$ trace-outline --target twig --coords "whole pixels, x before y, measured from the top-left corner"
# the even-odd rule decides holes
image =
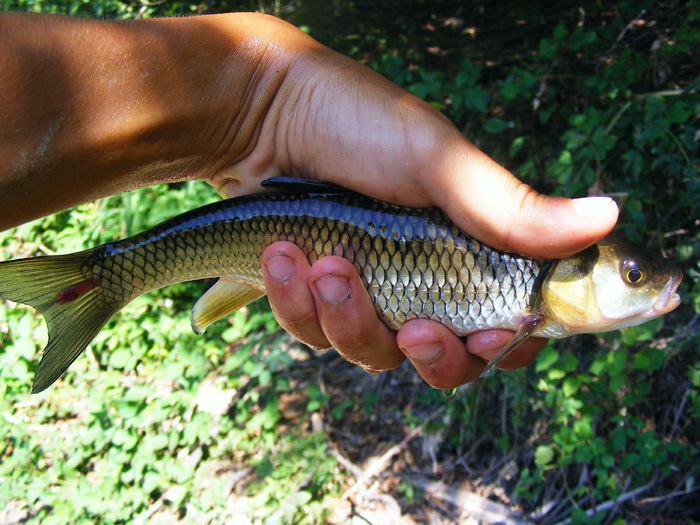
[[[610,525],[613,521],[618,513],[620,508],[620,506],[623,502],[619,500],[616,500],[612,509],[609,515],[604,523],[606,525]],[[631,484],[631,479],[627,478],[625,482],[625,486],[623,490],[627,490]]]
[[[656,481],[652,480],[650,483],[631,491],[623,494],[614,500],[609,501],[595,505],[595,509],[590,509],[585,512],[587,516],[592,517],[599,512],[612,509],[619,505],[637,497],[639,495],[653,487]],[[561,522],[557,525],[565,525],[572,523],[572,519],[570,518]]]
[[[685,90],[679,89],[675,89],[673,90],[665,90],[653,92],[637,94],[633,95],[633,99],[634,98],[638,100],[643,100],[647,98],[652,98],[674,96],[678,96],[683,95]]]
[[[356,465],[344,456],[342,454],[335,446],[331,445],[331,450],[332,454],[341,465],[343,467],[354,475],[356,478],[361,477],[363,472],[361,468]]]
[[[603,55],[607,57],[615,50],[622,40],[628,31],[639,21],[645,13],[647,9],[642,9],[641,12],[624,27],[613,44]]]
[[[402,514],[400,505],[395,498],[387,494],[379,494],[375,493],[373,494],[367,494],[363,495],[364,500],[368,502],[378,502],[383,505],[390,517],[387,516],[387,521],[393,523],[398,523]]]
[[[682,398],[678,407],[674,412],[674,418],[672,426],[668,436],[675,436],[676,431],[679,425],[679,421],[684,412],[689,400],[690,390],[686,381],[684,384],[685,390],[683,394]]]
[[[469,466],[466,461],[467,458],[472,455],[477,448],[481,445],[486,438],[482,436],[477,439],[467,451],[456,459],[451,462],[448,462],[445,464],[454,466],[458,465],[465,469],[470,478],[475,476],[473,470]]]
[[[661,339],[657,339],[651,342],[649,346],[656,349],[662,350],[667,347],[669,343],[679,340],[684,339],[696,330],[696,326],[700,320],[700,314],[695,314],[684,328],[678,331],[671,337]]]
[[[449,503],[460,510],[459,517],[463,519],[469,517],[474,518],[480,523],[493,523],[513,525],[528,525],[533,523],[520,514],[510,509],[505,505],[490,500],[475,493],[449,486],[439,481],[433,481],[420,477],[406,477],[407,482],[419,488],[427,494],[433,497]]]
[[[362,489],[367,482],[384,470],[391,459],[405,448],[409,442],[422,432],[426,425],[444,412],[444,410],[462,396],[460,395],[451,398],[432,413],[419,425],[414,429],[399,442],[391,447],[381,456],[372,463],[361,475],[354,485],[344,492],[341,499],[349,498],[355,492]]]
[[[678,491],[674,492],[661,496],[645,498],[641,500],[637,504],[644,505],[651,503],[657,503],[665,501],[670,499],[687,495],[691,494],[700,490],[700,487],[698,487],[688,490]]]

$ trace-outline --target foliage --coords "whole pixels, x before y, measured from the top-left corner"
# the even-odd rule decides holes
[[[220,517],[226,508],[225,479],[210,475],[213,468],[233,470],[233,452],[256,468],[251,477],[250,511],[290,518],[299,512],[300,505],[313,506],[318,482],[327,491],[333,484],[334,461],[326,456],[324,443],[316,436],[297,436],[294,431],[280,439],[275,426],[280,419],[275,393],[290,389],[287,380],[273,375],[293,363],[283,348],[273,316],[264,302],[234,315],[229,325],[213,326],[205,339],[195,336],[189,327],[189,307],[204,288],[192,282],[157,291],[136,300],[101,332],[89,349],[89,359],[80,359],[72,366],[59,387],[28,398],[37,353],[46,341],[45,327],[37,316],[22,308],[0,309],[1,364],[3,375],[0,384],[0,432],[3,444],[0,448],[0,505],[9,511],[47,523],[122,522],[151,513],[154,501],[178,514],[186,507],[193,516]],[[162,186],[105,199],[0,234],[3,258],[54,251],[57,247],[76,250],[141,230],[146,225],[215,199],[213,191],[202,184],[186,183],[177,188]],[[306,476],[312,468],[316,476],[295,501],[280,501],[281,485]],[[255,388],[272,386],[274,392],[261,394]],[[236,344],[234,354],[221,341]],[[139,211],[145,209],[152,210],[149,217]],[[274,463],[286,468],[270,470]],[[231,402],[234,391],[240,398]]]
[[[474,3],[389,0],[380,9],[365,0],[348,1],[152,3],[116,0],[4,0],[5,9],[125,18],[263,8],[296,23],[320,40],[374,68],[445,113],[476,144],[540,191],[570,196],[608,194],[622,205],[621,227],[628,236],[676,259],[684,270],[683,307],[659,321],[613,334],[580,337],[550,344],[529,369],[494,375],[452,399],[444,414],[421,430],[422,448],[413,441],[383,478],[382,490],[399,498],[404,511],[425,518],[425,496],[404,472],[432,472],[446,482],[465,483],[547,524],[569,518],[578,523],[640,518],[691,519],[698,506],[700,367],[697,361],[700,270],[698,147],[699,143],[700,2],[619,2],[606,6],[595,3]],[[0,500],[4,521],[79,522],[149,520],[219,521],[244,515],[251,521],[322,521],[339,506],[337,498],[352,472],[340,470],[332,446],[357,463],[382,452],[448,402],[439,394],[419,384],[406,368],[374,378],[356,376],[353,367],[312,360],[280,333],[264,301],[236,314],[198,338],[189,332],[189,309],[203,289],[201,284],[182,284],[138,300],[113,320],[57,386],[37,396],[28,396],[36,355],[47,337],[36,314],[15,306],[0,309],[0,437]],[[212,190],[192,183],[148,189],[92,203],[0,234],[1,259],[76,250],[130,234],[215,198]],[[623,496],[638,488],[649,501],[635,502]],[[314,418],[322,418],[326,427],[312,431]]]

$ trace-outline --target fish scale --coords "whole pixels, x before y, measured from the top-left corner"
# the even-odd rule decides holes
[[[312,262],[325,255],[338,255],[350,260],[356,267],[373,299],[378,314],[389,327],[397,329],[408,320],[418,318],[438,320],[460,335],[489,327],[517,328],[515,320],[530,308],[534,284],[543,262],[515,257],[487,247],[455,228],[443,213],[435,209],[413,209],[390,205],[353,194],[315,195],[270,193],[214,204],[125,240],[105,245],[86,263],[90,275],[100,281],[107,301],[122,303],[153,289],[184,281],[227,275],[260,289],[264,286],[260,266],[261,253],[272,241],[285,240],[296,243]]]
[[[321,193],[291,191],[260,194],[223,201],[188,212],[132,237],[74,254],[32,258],[0,263],[0,297],[34,306],[46,319],[50,338],[37,369],[32,392],[40,392],[56,381],[113,315],[136,297],[151,290],[180,282],[213,277],[223,277],[193,307],[192,326],[200,334],[207,325],[265,293],[260,261],[264,249],[277,240],[291,241],[301,248],[311,263],[326,255],[342,256],[352,262],[370,294],[378,315],[387,326],[396,330],[409,320],[418,318],[439,321],[461,337],[481,329],[515,329],[514,340],[487,366],[486,371],[529,336],[556,337],[633,325],[673,309],[680,301],[675,291],[681,278],[680,272],[666,262],[628,258],[636,251],[612,236],[579,254],[554,262],[524,258],[496,250],[467,236],[437,208],[415,209],[396,206],[344,190]],[[625,276],[645,275],[645,282],[625,282]],[[632,263],[636,273],[624,273]]]

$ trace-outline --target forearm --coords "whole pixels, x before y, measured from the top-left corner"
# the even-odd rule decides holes
[[[156,183],[197,178],[208,180],[223,166],[246,154],[289,66],[289,51],[312,44],[301,32],[278,20],[254,14],[116,22],[81,20],[61,17],[6,13],[0,15],[0,164],[0,230],[96,198]]]

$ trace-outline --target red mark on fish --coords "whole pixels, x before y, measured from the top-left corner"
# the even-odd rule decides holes
[[[76,300],[79,297],[95,287],[99,284],[93,280],[86,280],[70,286],[57,294],[56,297],[58,304],[66,304]]]

